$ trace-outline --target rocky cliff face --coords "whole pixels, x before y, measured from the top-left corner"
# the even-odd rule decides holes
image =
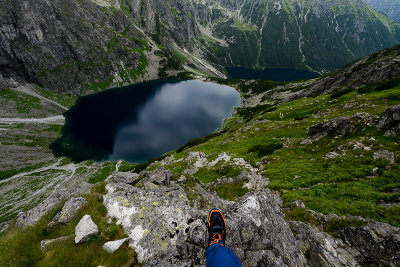
[[[162,20],[155,14],[155,10],[163,13],[169,4],[164,1],[154,7],[150,2],[143,6],[132,1],[129,7],[123,6],[115,7],[104,1],[98,4],[88,0],[80,1],[3,1],[0,7],[0,37],[2,41],[0,48],[0,64],[3,83],[3,87],[7,86],[4,81],[12,85],[22,81],[34,82],[54,91],[60,91],[75,94],[84,94],[86,89],[89,93],[98,88],[105,89],[113,85],[129,84],[144,77],[151,79],[157,78],[160,61],[164,55],[169,56],[166,50],[161,51],[155,44],[136,24],[140,24],[149,34],[153,34],[153,39],[160,38],[160,44],[171,44],[171,37],[182,42],[186,42],[190,40],[193,27],[187,27],[189,19],[172,19],[166,15]],[[171,31],[175,29],[183,28],[188,31]],[[168,64],[165,60],[161,64]],[[168,67],[173,70],[173,65]]]
[[[0,50],[0,64],[4,78],[22,79],[40,84],[49,89],[78,94],[81,85],[104,80],[125,69],[137,69],[142,55],[138,49],[145,50],[145,45],[138,39],[144,37],[138,30],[131,26],[125,15],[120,10],[114,13],[102,10],[95,4],[89,1],[44,1],[3,1],[1,8],[0,35],[3,41]],[[120,35],[120,31],[125,33],[126,38]],[[119,45],[119,41],[123,42],[123,46]]]

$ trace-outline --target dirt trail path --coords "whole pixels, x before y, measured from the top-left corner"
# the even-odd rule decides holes
[[[64,110],[68,110],[68,108],[62,105],[57,102],[42,96],[36,93],[31,89],[32,85],[25,85],[27,86],[22,86],[15,88],[14,89],[14,90],[19,91],[26,94],[36,97],[40,99],[51,103],[63,109]]]
[[[65,118],[61,115],[56,115],[58,116],[54,116],[45,118],[0,118],[0,123],[25,123],[33,123],[52,124],[59,124],[63,125],[65,121]]]

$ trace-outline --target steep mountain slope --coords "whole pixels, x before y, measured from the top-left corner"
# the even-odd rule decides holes
[[[272,89],[263,96],[265,101],[272,103],[277,103],[290,101],[302,98],[318,96],[322,94],[339,93],[344,91],[348,92],[364,86],[370,87],[383,81],[398,80],[400,76],[400,68],[397,66],[400,65],[400,45],[395,46],[356,61],[340,69],[334,73],[309,81],[302,83],[293,84],[279,88]]]
[[[348,62],[399,42],[400,38],[400,26],[382,14],[366,6],[359,0],[344,1],[334,0],[308,0],[300,1],[288,0],[218,1],[200,0],[182,1],[178,0],[158,1],[154,0],[144,1],[129,0],[119,1],[106,0],[58,1],[41,0],[37,1],[5,0],[0,5],[0,88],[15,87],[22,83],[33,82],[50,90],[75,94],[86,94],[113,87],[156,78],[176,75],[184,69],[198,74],[224,77],[222,66],[265,67],[278,67],[316,70],[322,72],[340,67]]]
[[[363,4],[361,0],[340,1],[336,0],[306,0],[300,1],[288,0],[264,1],[260,0],[250,1],[219,1],[193,0],[198,20],[202,27],[204,35],[202,42],[208,49],[208,58],[222,65],[254,67],[274,67],[311,68],[319,71],[336,69],[352,60],[393,45],[400,41],[400,24],[394,22],[378,12]]]
[[[100,5],[89,0],[79,1],[49,1],[45,0],[35,1],[12,1],[6,0],[1,2],[0,11],[0,37],[2,41],[0,47],[0,64],[2,87],[7,87],[5,80],[11,85],[17,85],[19,80],[37,83],[51,90],[77,94],[92,92],[96,89],[127,84],[143,79],[154,79],[159,77],[159,69],[180,69],[180,64],[167,61],[172,57],[170,52],[164,48],[158,47],[135,23],[139,24],[145,29],[152,33],[153,39],[163,44],[170,43],[172,37],[179,43],[187,43],[196,32],[191,20],[186,17],[176,19],[168,12],[169,3],[165,1],[159,2],[154,0],[154,5],[146,6],[133,6],[135,2],[131,2],[132,6],[116,6],[102,0]],[[163,21],[157,18],[156,12],[163,15]],[[171,31],[178,28],[189,29],[185,31]]]
[[[400,1],[398,0],[363,0],[363,2],[367,4],[373,8],[384,13],[385,14],[389,17],[399,22],[400,22]]]

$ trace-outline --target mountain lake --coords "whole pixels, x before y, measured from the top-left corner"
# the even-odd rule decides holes
[[[157,80],[119,88],[112,89],[86,96],[80,97],[72,108],[63,114],[66,120],[62,132],[62,136],[50,146],[56,156],[67,156],[77,163],[86,160],[104,161],[109,160],[123,160],[134,163],[142,163],[152,158],[158,157],[164,153],[178,148],[191,139],[207,135],[214,132],[221,127],[225,118],[230,117],[235,107],[240,105],[240,94],[233,88],[222,85],[194,80],[176,82],[172,81]]]

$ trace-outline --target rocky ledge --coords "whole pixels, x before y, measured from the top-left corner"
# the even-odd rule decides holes
[[[104,196],[104,203],[107,208],[109,216],[117,219],[117,224],[121,224],[130,239],[130,246],[134,248],[138,256],[138,261],[146,266],[204,266],[207,240],[206,219],[210,207],[215,207],[223,209],[228,228],[227,246],[235,252],[241,260],[244,266],[268,265],[293,266],[306,266],[306,260],[296,241],[294,236],[283,216],[279,207],[280,201],[270,190],[263,190],[247,194],[235,202],[226,201],[206,191],[203,192],[205,198],[210,200],[209,207],[198,208],[192,206],[183,188],[177,185],[169,187],[146,182],[143,188],[139,188],[124,184],[111,183],[107,185],[108,194]]]
[[[340,217],[333,214],[325,215],[310,211],[315,224],[288,220],[283,216],[281,199],[268,189],[250,192],[234,202],[221,199],[214,193],[207,191],[198,184],[196,190],[209,202],[193,203],[180,185],[157,179],[157,185],[149,178],[144,182],[134,186],[121,182],[110,182],[106,187],[108,192],[104,197],[104,204],[108,211],[108,216],[116,219],[116,223],[123,227],[129,239],[129,245],[136,251],[139,262],[145,266],[205,266],[207,240],[206,219],[210,208],[218,208],[224,211],[228,229],[227,245],[239,258],[244,266],[364,266],[368,263],[379,266],[398,266],[400,262],[400,230],[390,225],[352,216]],[[327,233],[327,224],[338,221],[361,222],[358,227],[343,227],[335,233]],[[148,178],[160,176],[161,169],[148,173]],[[304,208],[304,204],[297,200],[293,208]]]

